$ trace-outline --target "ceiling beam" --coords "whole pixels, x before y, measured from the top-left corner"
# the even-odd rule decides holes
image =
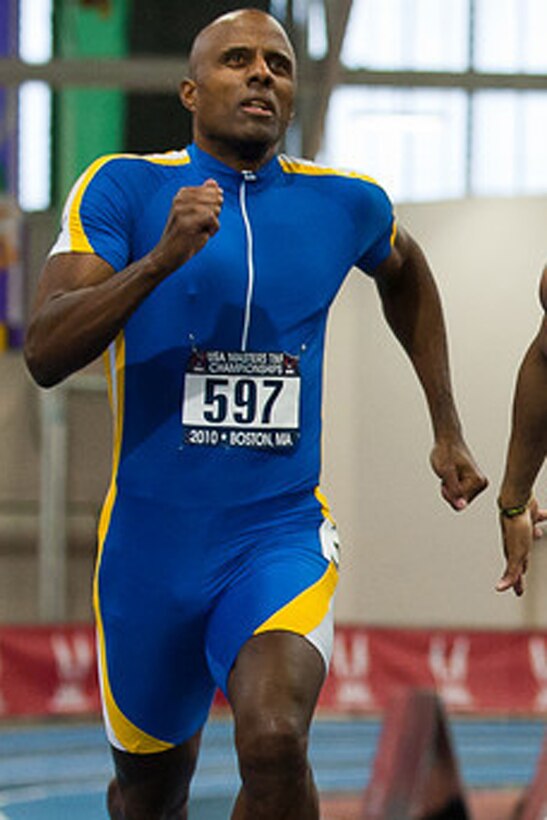
[[[83,59],[54,59],[44,64],[30,64],[14,58],[0,58],[0,86],[16,86],[31,80],[42,80],[57,89],[78,86],[133,90],[145,93],[169,93],[177,90],[180,82],[187,72],[187,61],[179,58]],[[338,66],[333,54],[323,61],[304,61],[299,82],[303,94],[313,97],[316,105],[319,96],[325,106],[335,84],[362,86],[399,86],[409,88],[462,88],[469,91],[487,89],[530,90],[547,90],[547,74],[498,73],[470,71],[459,72],[393,71],[377,71],[365,69],[350,69]],[[315,119],[319,120],[319,111],[315,111]],[[338,0],[350,4],[352,0]]]
[[[302,142],[303,154],[308,158],[314,158],[321,147],[329,100],[333,89],[340,81],[341,67],[340,58],[353,0],[323,0],[325,10],[328,44],[326,57],[320,61],[307,60],[302,67],[302,87],[301,91],[302,109]]]
[[[42,80],[56,89],[73,86],[112,88],[153,93],[169,93],[178,89],[180,82],[187,73],[187,61],[176,58],[143,58],[119,59],[107,58],[93,59],[89,58],[77,59],[57,58],[43,64],[29,64],[14,58],[2,58],[0,62],[0,84],[4,86],[18,85],[29,80]]]
[[[363,86],[393,86],[429,88],[433,87],[442,88],[462,88],[468,91],[487,89],[539,90],[547,90],[547,74],[538,74],[492,73],[472,71],[455,72],[397,71],[375,71],[363,69],[345,69],[340,72],[339,80],[340,84]]]

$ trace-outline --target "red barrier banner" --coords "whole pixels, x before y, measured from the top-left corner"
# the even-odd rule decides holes
[[[100,708],[97,677],[94,627],[86,624],[54,627],[0,627],[0,716],[89,714],[98,712]]]
[[[547,632],[369,628],[342,626],[337,629],[330,671],[320,699],[320,706],[338,712],[378,712],[384,709],[398,688],[424,687],[436,689],[449,711],[464,713],[517,713],[530,714],[547,712]]]
[[[338,714],[375,714],[382,712],[399,688],[422,687],[435,689],[450,712],[477,714],[502,713],[547,714],[547,632],[371,628],[341,625],[336,630],[331,667],[319,701],[320,709]],[[97,679],[94,627],[86,624],[40,627],[0,627],[0,716],[37,715],[95,714],[100,710]],[[225,703],[220,694],[214,703],[220,707]]]

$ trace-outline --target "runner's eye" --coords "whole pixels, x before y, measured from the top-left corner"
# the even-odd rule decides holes
[[[242,50],[238,49],[234,49],[227,52],[224,56],[224,64],[232,66],[238,66],[246,64],[247,57],[246,53]]]
[[[269,55],[268,62],[271,71],[276,74],[280,74],[288,76],[292,76],[292,63],[288,58],[281,54]]]

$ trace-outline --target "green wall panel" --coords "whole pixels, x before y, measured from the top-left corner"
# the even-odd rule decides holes
[[[66,89],[59,93],[56,100],[55,183],[56,199],[59,204],[64,200],[73,182],[89,163],[101,154],[124,151],[125,105],[125,95],[123,91],[87,87]],[[55,29],[56,55],[67,58],[120,57],[127,55],[127,40],[129,0],[105,0],[94,4],[84,3],[79,0],[57,0],[55,7]]]

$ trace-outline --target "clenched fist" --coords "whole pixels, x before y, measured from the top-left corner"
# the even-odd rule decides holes
[[[223,192],[215,180],[209,179],[200,186],[180,188],[173,200],[170,212],[162,235],[159,242],[150,254],[161,275],[167,276],[186,262],[204,247],[207,242],[220,228],[219,217],[223,201]]]

